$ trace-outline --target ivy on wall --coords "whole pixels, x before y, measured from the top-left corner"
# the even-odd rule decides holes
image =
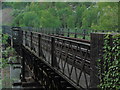
[[[120,78],[120,72],[119,74],[120,70],[120,34],[112,35],[109,34],[105,36],[104,46],[103,50],[104,48],[103,53],[104,51],[103,59],[98,60],[99,71],[100,77],[100,85],[98,87],[102,88],[104,90],[114,90],[112,89],[116,90],[119,90],[120,88],[120,80],[119,82]],[[99,67],[103,66],[102,67],[102,68]]]

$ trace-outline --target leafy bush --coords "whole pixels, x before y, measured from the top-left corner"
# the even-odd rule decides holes
[[[7,45],[8,44],[7,39],[8,41],[8,35],[7,34],[3,34],[2,41],[3,48],[2,53],[2,57],[0,61],[2,61],[2,68],[3,68],[8,66],[8,62],[15,61],[16,60],[15,51],[13,48]]]

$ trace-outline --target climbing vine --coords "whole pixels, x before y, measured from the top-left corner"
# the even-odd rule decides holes
[[[120,88],[120,81],[119,83],[120,77],[120,72],[119,74],[120,70],[120,34],[112,35],[109,34],[105,36],[104,46],[103,50],[104,49],[103,53],[104,51],[103,59],[100,59],[98,63],[99,63],[99,67],[100,67],[100,64],[102,64],[102,68],[99,68],[100,77],[101,77],[100,79],[100,83],[99,87],[103,89],[104,90],[114,90],[112,89],[117,90],[119,90]]]

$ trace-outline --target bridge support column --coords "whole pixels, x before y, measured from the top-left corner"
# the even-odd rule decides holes
[[[90,88],[97,88],[97,86],[99,83],[98,70],[97,63],[98,59],[102,59],[103,51],[104,39],[104,35],[106,34],[100,33],[92,33],[91,36],[91,56],[90,54],[91,58],[90,67],[91,67],[90,78]]]

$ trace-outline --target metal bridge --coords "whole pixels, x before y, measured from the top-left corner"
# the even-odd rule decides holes
[[[4,27],[3,30],[4,35],[5,33],[9,35],[9,42],[12,47],[15,48],[16,52],[22,57],[20,62],[21,64],[21,83],[17,83],[20,85],[25,89],[27,87],[36,88],[51,90],[59,90],[66,89],[77,90],[81,90],[93,88],[96,88],[99,82],[98,71],[96,66],[96,62],[99,57],[100,59],[100,56],[102,52],[103,38],[104,34],[94,33],[91,34],[91,39],[90,41],[86,40],[73,38],[61,36],[47,34],[30,31],[26,31],[24,30],[20,27],[9,27],[9,29]],[[26,81],[26,77],[30,76],[34,79],[34,83]],[[101,42],[98,41],[100,40]]]

